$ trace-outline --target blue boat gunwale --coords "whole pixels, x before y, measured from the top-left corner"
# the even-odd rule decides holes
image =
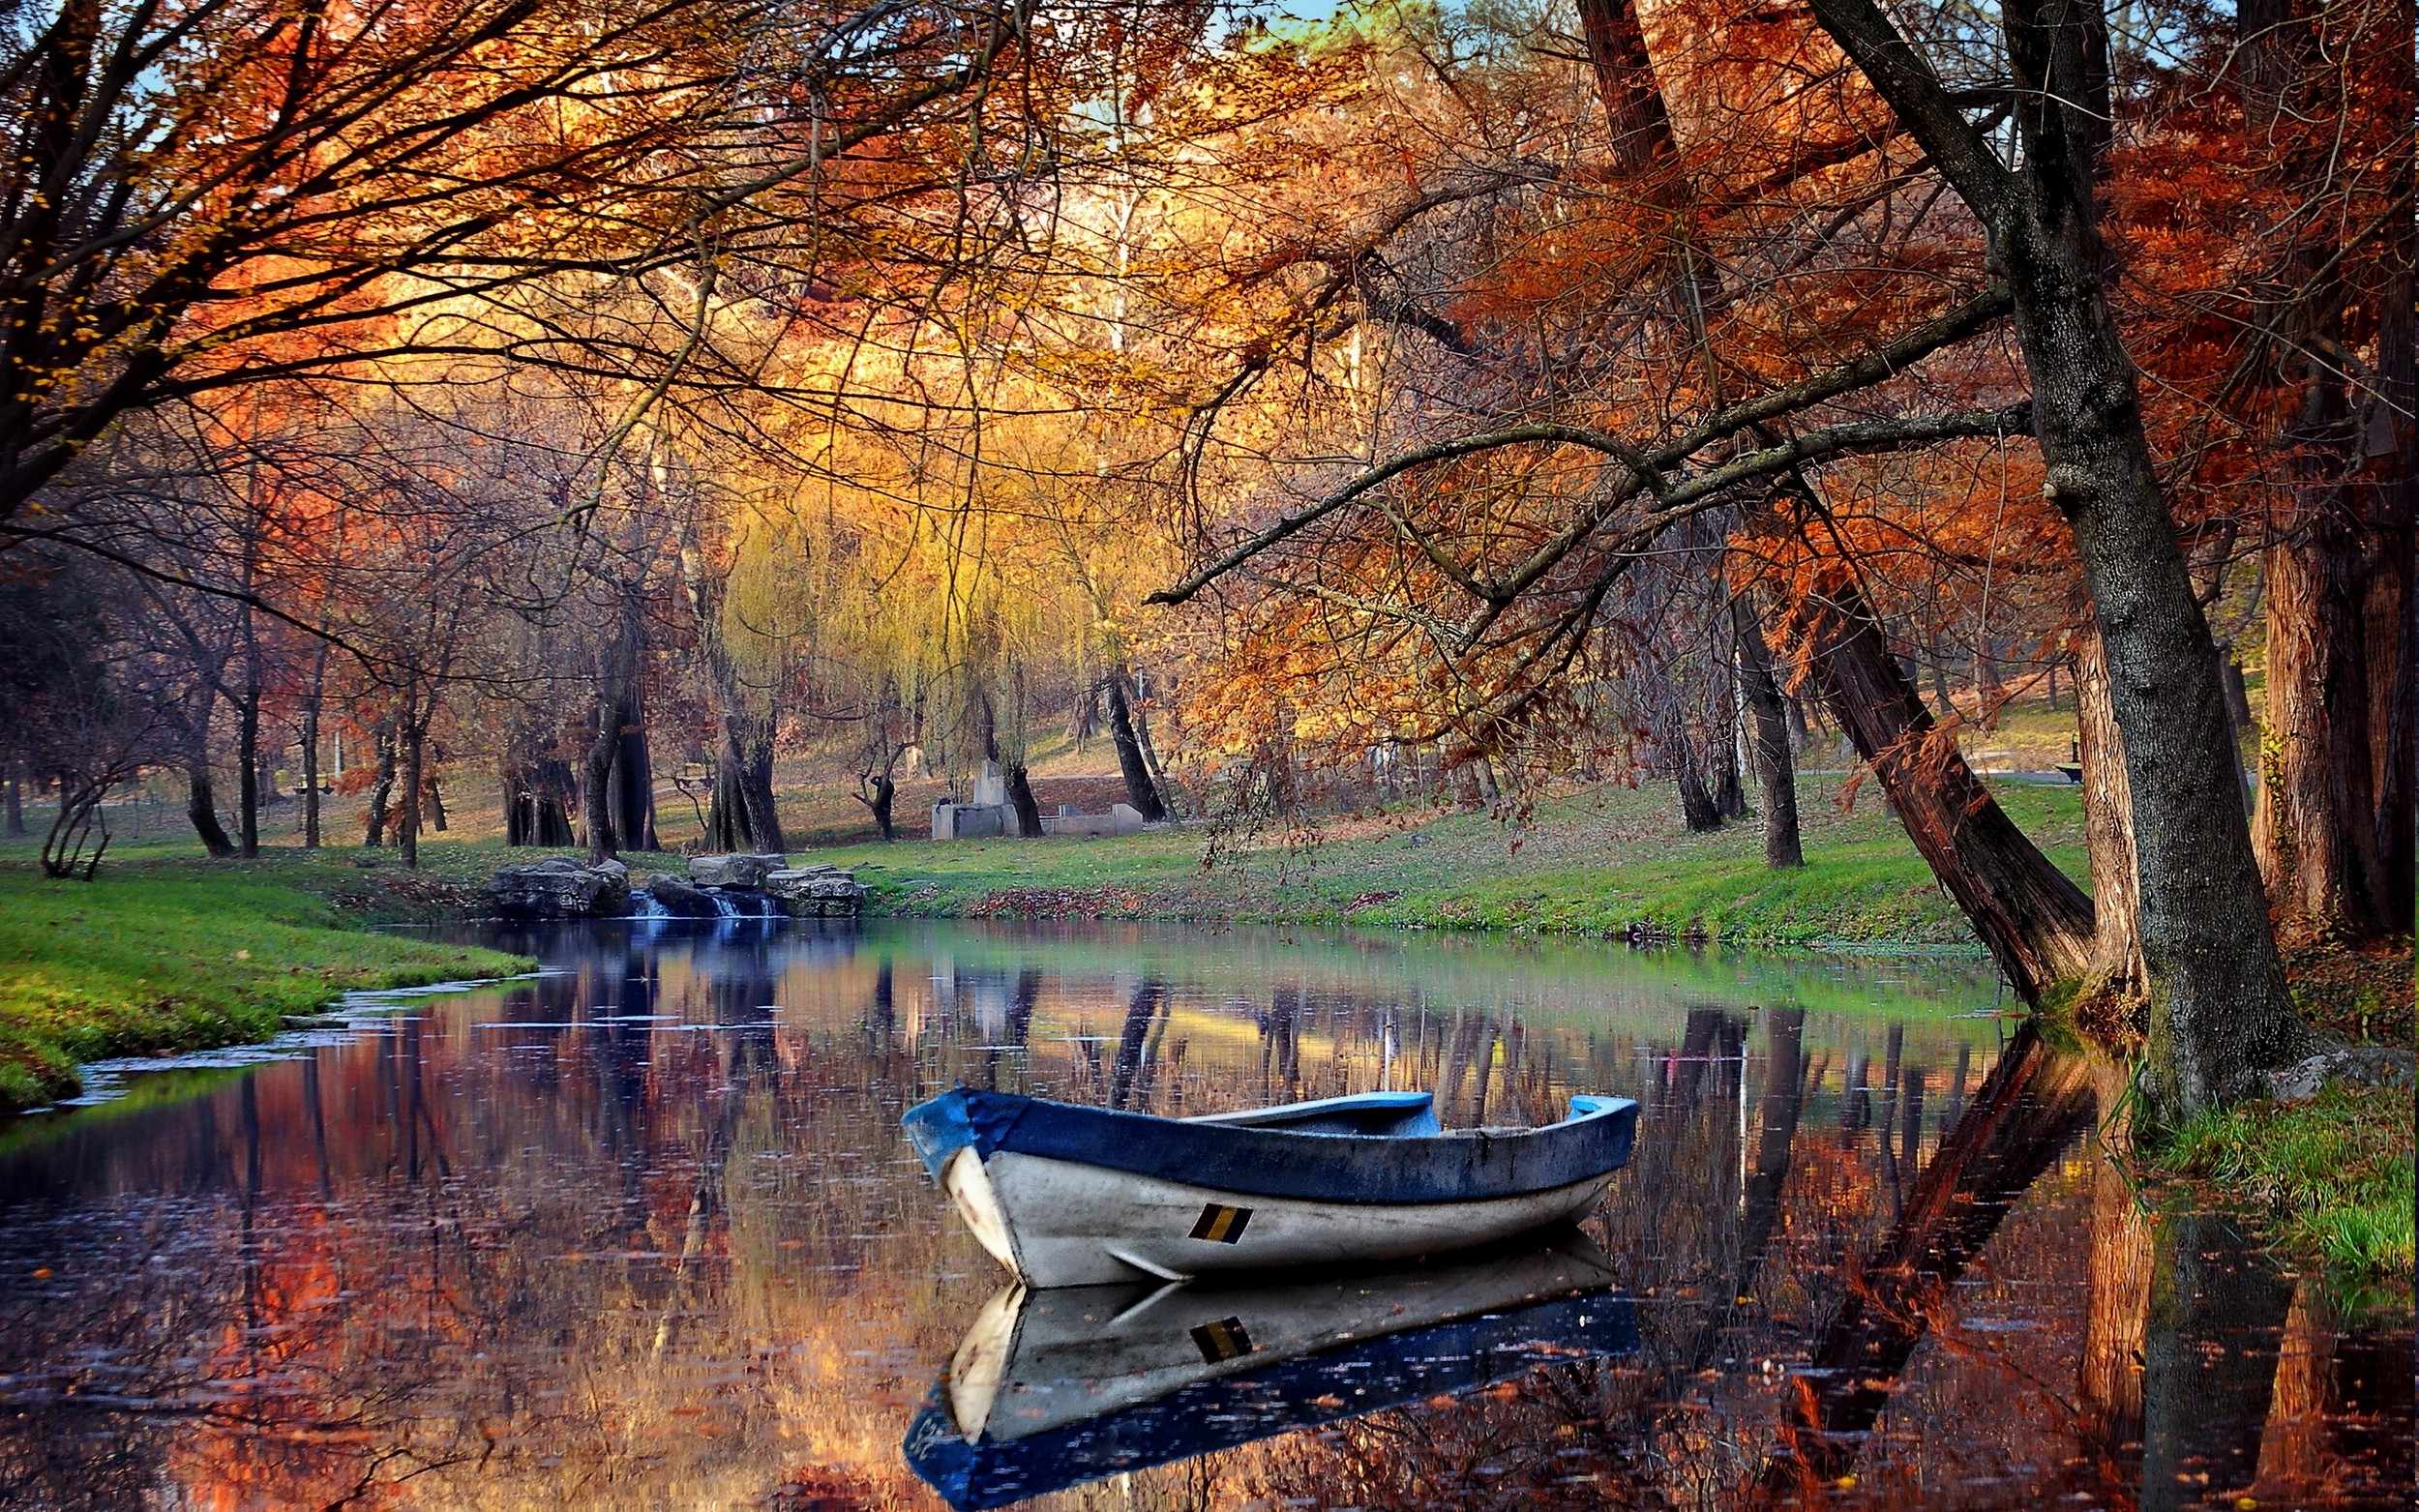
[[[983,1163],[1001,1151],[1062,1161],[1244,1196],[1359,1204],[1416,1204],[1486,1201],[1560,1189],[1611,1173],[1627,1163],[1634,1139],[1638,1104],[1627,1098],[1574,1094],[1565,1120],[1534,1129],[1377,1134],[1327,1132],[1174,1119],[959,1086],[912,1109],[901,1120],[929,1171],[939,1180],[957,1151],[971,1148]],[[1327,1100],[1323,1119],[1331,1120],[1355,1105],[1404,1123],[1409,1099],[1426,1100],[1425,1093],[1383,1093]],[[1301,1104],[1256,1112],[1271,1119],[1319,1106]]]

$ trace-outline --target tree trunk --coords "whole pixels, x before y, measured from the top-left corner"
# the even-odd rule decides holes
[[[2414,258],[2419,256],[2419,234],[2408,202],[2415,171],[2406,135],[2399,176],[2405,199],[2388,233],[2396,248],[2388,265],[2395,270],[2382,294],[2377,342],[2379,385],[2367,418],[2363,480],[2371,548],[2365,578],[2363,621],[2368,631],[2369,727],[2375,840],[2381,894],[2378,909],[2391,934],[2412,929],[2414,862],[2419,859],[2419,561],[2414,561],[2414,516],[2419,507],[2419,338],[2415,338]],[[2410,58],[2399,56],[2405,107],[2411,98]]]
[[[242,699],[238,702],[238,854],[249,860],[258,857],[260,788],[258,778],[259,745],[259,688],[256,680],[248,680]]]
[[[1687,829],[1694,833],[1712,832],[1721,827],[1722,815],[1714,794],[1705,782],[1693,745],[1683,731],[1678,731],[1673,744],[1675,779]]]
[[[1734,730],[1718,741],[1710,743],[1710,749],[1715,757],[1716,780],[1714,797],[1717,813],[1724,819],[1743,818],[1747,813],[1738,755],[1738,738]]]
[[[772,751],[769,739],[744,739],[727,715],[714,764],[715,777],[707,818],[708,848],[724,852],[786,853],[789,848],[778,819],[772,788]]]
[[[2226,706],[2241,792],[2247,815],[2253,812],[2257,786],[2254,771],[2244,764],[2243,750],[2247,741],[2256,750],[2257,726],[2250,708],[2244,673],[2231,646],[2223,643],[2219,648],[2221,659],[2221,684]]]
[[[2123,741],[2115,721],[2104,650],[2097,628],[2086,625],[2077,636],[2076,667],[2080,765],[2091,873],[2095,936],[2092,990],[2118,997],[2138,997],[2147,987],[2139,931],[2139,894],[2133,825],[2133,803],[2125,766]]]
[[[1674,137],[1666,105],[1654,72],[1642,28],[1631,0],[1580,0],[1579,14],[1598,94],[1606,112],[1617,169],[1625,175],[1634,175],[1674,153]]]
[[[587,854],[591,866],[613,857],[619,847],[612,799],[614,757],[620,747],[620,735],[616,712],[618,700],[609,691],[601,690],[596,700],[596,731],[583,764],[582,789],[582,823],[586,832]]]
[[[882,842],[890,842],[896,839],[894,817],[895,783],[887,774],[881,774],[872,779],[873,797],[867,802]]]
[[[2254,832],[2261,875],[2287,931],[2371,939],[2392,927],[2381,911],[2387,892],[2378,851],[2369,721],[2368,630],[2364,625],[2363,550],[2339,445],[2327,445],[2347,423],[2340,380],[2314,371],[2303,373],[2301,413],[2285,440],[2299,449],[2290,508],[2262,557],[2267,651],[2266,710]],[[2304,368],[2333,367],[2331,361],[2312,359]]]
[[[2140,931],[2151,988],[2151,1102],[2183,1115],[2254,1090],[2259,1071],[2296,1059],[2311,1042],[2288,998],[2237,788],[2215,647],[2173,529],[2141,420],[2136,378],[2104,294],[2107,268],[2094,222],[2092,124],[2078,105],[2091,90],[2085,40],[2064,4],[2013,0],[2002,9],[2022,153],[2011,170],[1873,0],[1813,0],[1816,17],[1876,88],[1988,231],[1991,264],[2011,288],[2048,493],[2072,526],[2105,647],[2132,792],[2141,891]]]
[[[1043,835],[1039,806],[1031,787],[1026,766],[1021,762],[1012,762],[1005,768],[1004,779],[1005,790],[1016,815],[1019,838],[1037,839]]]
[[[366,817],[364,845],[372,847],[383,846],[390,815],[390,805],[396,779],[396,756],[394,726],[391,721],[381,720],[373,727],[372,736],[375,755],[375,774],[370,792]]]
[[[612,774],[615,825],[623,846],[645,851],[658,850],[650,754],[642,704],[634,688],[620,706],[619,728]]]
[[[198,751],[188,756],[187,772],[189,783],[189,816],[207,853],[215,859],[225,859],[236,855],[236,845],[226,833],[216,815],[214,783],[206,751]]]
[[[1129,674],[1122,664],[1112,665],[1105,679],[1111,738],[1117,752],[1129,804],[1149,822],[1162,821],[1168,814],[1144,756],[1136,731],[1126,687]]]
[[[1794,757],[1784,697],[1775,675],[1768,645],[1749,597],[1743,592],[1732,600],[1732,614],[1741,679],[1751,719],[1750,753],[1753,760],[1766,864],[1773,869],[1793,869],[1805,866],[1794,782]]]
[[[397,833],[400,857],[406,869],[418,866],[418,841],[422,819],[422,785],[425,736],[422,727],[408,714],[399,725],[398,740],[401,746],[400,780],[403,797],[397,822]]]
[[[2361,622],[2360,549],[2346,521],[2329,515],[2304,519],[2293,537],[2274,543],[2264,554],[2267,635],[2266,721],[2260,747],[2260,781],[2254,827],[2262,875],[2286,927],[2298,933],[2372,937],[2386,928],[2379,909],[2385,893],[2377,850],[2367,710],[2366,632]]]
[[[1802,639],[1833,717],[1877,774],[1913,844],[1968,918],[2016,992],[2034,1003],[2050,984],[2092,968],[2094,926],[2091,902],[2021,833],[1968,767],[1955,742],[1937,729],[1919,694],[1892,654],[1858,584],[1845,570],[1836,569],[1790,614],[1792,638]]]
[[[316,654],[312,681],[302,711],[301,742],[303,762],[303,845],[306,850],[315,850],[321,846],[320,776],[318,762],[319,727],[324,686],[324,672],[328,652],[323,641]]]

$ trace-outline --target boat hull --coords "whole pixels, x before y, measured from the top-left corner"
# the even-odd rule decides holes
[[[1443,1202],[1359,1203],[1269,1196],[1197,1185],[1061,1159],[1000,1150],[985,1158],[974,1148],[962,1148],[948,1159],[942,1181],[977,1240],[1018,1279],[1034,1288],[1118,1284],[1149,1278],[1175,1280],[1223,1272],[1403,1259],[1471,1248],[1577,1218],[1594,1205],[1617,1173],[1610,1170],[1545,1190]]]

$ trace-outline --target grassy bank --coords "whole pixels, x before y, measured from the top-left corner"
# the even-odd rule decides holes
[[[815,858],[855,868],[876,912],[906,916],[1164,918],[1250,922],[1346,922],[1383,927],[1695,936],[1747,946],[1855,945],[1974,949],[1974,936],[1869,786],[1843,808],[1838,777],[1812,773],[1801,785],[1807,867],[1778,874],[1762,865],[1760,834],[1751,821],[1701,836],[1686,831],[1668,791],[1603,786],[1546,798],[1517,824],[1480,814],[1406,810],[1323,820],[1314,828],[1224,834],[1197,828],[1112,841],[853,844],[817,848]],[[2000,801],[2059,863],[2079,876],[2086,871],[2078,798],[2073,790],[2014,782],[1999,786]]]
[[[243,866],[159,858],[105,868],[92,883],[49,881],[23,865],[0,868],[0,1111],[35,1106],[75,1090],[77,1062],[107,1057],[194,1050],[266,1038],[290,1015],[311,1013],[343,992],[502,974],[525,968],[526,962],[489,951],[391,937],[343,927],[348,913],[357,921],[455,904],[441,881],[400,876],[391,889],[339,874],[336,862],[273,862]],[[410,907],[375,907],[373,895],[385,896]],[[361,900],[349,909],[330,901],[335,895]]]
[[[2256,1102],[2197,1118],[2178,1131],[2161,1153],[2168,1169],[2211,1180],[2231,1194],[2249,1197],[2273,1210],[2281,1239],[2349,1276],[2374,1280],[2407,1277],[2414,1263],[2414,1161],[2412,1101],[2408,1090],[2335,1087],[2312,1102],[2284,1106]]]
[[[2249,1196],[2274,1212],[2280,1237],[2295,1251],[2325,1263],[2357,1286],[2382,1281],[2406,1289],[2414,1261],[2414,1123],[2412,1095],[2408,1090],[2338,1086],[2308,1102],[2282,1106],[2258,1100],[2196,1119],[2166,1138],[2158,1152],[2159,1163],[2170,1171],[2211,1182],[2232,1197]],[[2347,1043],[2411,1048],[2413,1023],[2413,958],[2407,945],[2354,951],[2319,943],[2305,943],[2285,952],[2288,978],[2303,1017],[2321,1032]]]

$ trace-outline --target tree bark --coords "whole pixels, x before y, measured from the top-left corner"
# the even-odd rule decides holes
[[[2142,424],[2135,375],[2103,291],[2106,269],[2092,204],[2093,127],[2074,105],[2091,92],[2084,30],[2072,24],[2074,0],[2014,0],[2003,8],[2021,163],[2011,170],[1951,98],[1921,54],[1870,0],[1814,0],[1814,12],[1988,231],[1992,266],[2007,280],[2029,379],[2046,490],[2072,527],[2104,642],[2135,808],[2143,951],[2151,988],[2151,1101],[2162,1110],[2186,1115],[2255,1090],[2260,1070],[2294,1060],[2312,1041],[2287,994],[2236,786],[2215,647],[2175,535]]]
[[[2415,862],[2419,862],[2419,561],[2414,558],[2414,519],[2419,510],[2419,341],[2415,261],[2419,261],[2419,227],[2413,223],[2411,138],[2405,134],[2400,179],[2404,198],[2389,233],[2394,249],[2387,264],[2395,270],[2382,292],[2377,341],[2378,385],[2367,417],[2363,479],[2372,548],[2365,576],[2363,622],[2367,630],[2372,786],[2380,895],[2378,910],[2390,934],[2407,934],[2413,926]],[[2405,121],[2414,93],[2407,49],[2395,57]]]
[[[425,736],[421,723],[407,713],[399,724],[398,740],[401,747],[400,781],[403,796],[397,823],[398,846],[401,860],[407,869],[418,866],[418,842],[422,821],[422,786]]]
[[[723,852],[786,853],[789,847],[779,822],[772,787],[773,752],[769,738],[752,738],[734,726],[734,722],[727,713],[715,761],[715,778],[707,817],[708,848]]]
[[[215,859],[225,859],[236,855],[236,844],[229,838],[215,812],[215,790],[206,751],[199,751],[188,756],[189,801],[188,815],[207,853]]]
[[[1791,735],[1784,698],[1777,678],[1763,630],[1747,592],[1734,597],[1731,608],[1742,684],[1751,718],[1750,753],[1753,760],[1766,864],[1773,869],[1792,869],[1805,866],[1795,789]]]
[[[2261,774],[2254,828],[2262,876],[2286,928],[2296,933],[2369,938],[2384,933],[2382,862],[2377,850],[2372,770],[2360,544],[2337,489],[2314,483],[2305,492],[2303,514],[2264,552],[2264,598],[2267,635],[2266,719],[2259,750]]]
[[[1714,794],[1705,782],[1693,746],[1684,730],[1679,730],[1675,721],[1675,736],[1672,752],[1676,781],[1685,827],[1692,833],[1706,833],[1719,829],[1723,816]]]
[[[384,845],[390,815],[390,804],[396,779],[397,759],[394,726],[391,720],[382,719],[373,727],[372,736],[375,755],[375,770],[365,819],[364,846],[376,847]]]
[[[238,810],[238,854],[247,860],[256,858],[259,850],[259,717],[261,693],[255,657],[250,661],[243,695],[237,705]]]
[[[866,801],[882,841],[889,842],[896,840],[894,817],[895,783],[887,774],[877,774],[871,784],[874,795]]]
[[[323,641],[315,653],[313,676],[302,709],[301,742],[303,764],[303,845],[306,850],[317,850],[321,845],[320,776],[318,762],[319,725],[324,693],[324,672],[329,650]]]
[[[1661,95],[1632,0],[1579,0],[1579,15],[1598,95],[1606,112],[1616,165],[1624,175],[1633,175],[1675,154],[1675,143],[1666,104]]]
[[[2133,825],[2133,804],[2100,636],[2096,628],[2086,625],[2077,636],[2076,669],[2080,763],[2091,875],[2095,935],[2092,990],[2119,997],[2138,996],[2147,987],[2139,931],[2139,892]]]
[[[615,756],[620,746],[615,698],[601,689],[596,700],[596,732],[583,763],[582,788],[582,822],[586,834],[587,856],[592,866],[613,857],[619,847],[612,799],[612,782]]]
[[[1019,838],[1035,839],[1043,837],[1039,806],[1030,785],[1027,768],[1022,762],[1012,762],[1005,768],[1004,779],[1005,790],[1016,815]]]
[[[1129,804],[1139,812],[1147,822],[1162,821],[1168,815],[1137,737],[1130,702],[1126,689],[1130,673],[1121,662],[1110,667],[1106,679],[1110,734],[1119,758]]]
[[[647,851],[658,850],[650,754],[642,702],[634,687],[630,688],[618,715],[619,729],[612,774],[616,831],[625,846]]]
[[[1837,722],[1877,774],[1912,842],[1970,921],[2018,994],[2035,1003],[2051,983],[2087,972],[2093,964],[2094,925],[2091,902],[2019,831],[1966,764],[1954,740],[1938,730],[1919,694],[1893,655],[1860,587],[1844,569],[1835,569],[1791,610],[1790,633],[1807,645],[1811,673]]]

